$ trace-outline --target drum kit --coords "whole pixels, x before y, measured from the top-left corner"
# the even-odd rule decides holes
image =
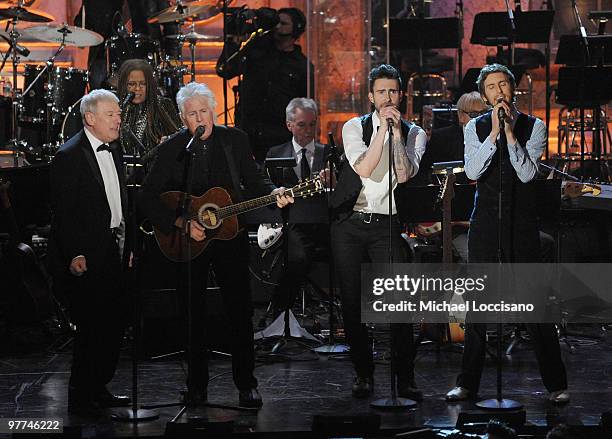
[[[89,78],[88,71],[71,67],[56,67],[55,60],[67,45],[82,48],[105,44],[109,84],[113,83],[123,62],[132,58],[144,59],[151,65],[156,73],[160,94],[173,99],[184,82],[184,76],[189,72],[191,81],[195,81],[195,47],[203,42],[222,41],[220,37],[199,34],[195,30],[195,24],[212,18],[221,12],[221,1],[177,1],[175,5],[162,10],[148,18],[150,24],[178,23],[179,34],[164,36],[170,40],[177,41],[180,46],[188,45],[190,50],[189,64],[184,65],[180,49],[178,55],[171,56],[162,52],[159,42],[146,35],[124,31],[105,40],[100,34],[86,29],[65,24],[53,24],[54,17],[46,12],[28,6],[32,1],[16,0],[0,4],[0,20],[8,20],[7,32],[0,32],[0,36],[9,44],[9,49],[0,67],[0,75],[7,76],[1,72],[9,56],[12,64],[11,79],[7,78],[5,91],[12,90],[7,97],[12,103],[11,134],[10,148],[15,155],[15,166],[22,162],[17,159],[25,151],[29,160],[49,161],[59,146],[82,128],[79,105],[88,85]],[[28,41],[40,41],[58,44],[57,51],[43,64],[25,64],[23,94],[17,87],[17,72],[20,57],[27,57],[30,51],[22,45]],[[40,132],[43,140],[41,148],[33,148],[21,139],[19,127]],[[23,23],[34,23],[33,27],[23,27]]]

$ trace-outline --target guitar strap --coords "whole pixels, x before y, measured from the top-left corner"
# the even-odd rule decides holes
[[[237,170],[234,159],[232,151],[233,149],[232,145],[231,136],[227,135],[223,143],[223,148],[226,158],[235,192],[235,197],[237,202],[242,201],[242,193]]]

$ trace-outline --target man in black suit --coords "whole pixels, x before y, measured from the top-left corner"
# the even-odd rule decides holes
[[[160,194],[172,190],[185,190],[186,145],[199,127],[204,127],[204,132],[195,142],[192,155],[193,169],[192,193],[199,196],[212,187],[223,187],[230,193],[234,203],[241,200],[241,183],[245,186],[250,195],[257,196],[273,193],[277,194],[277,206],[283,207],[294,200],[283,194],[284,188],[276,188],[262,174],[252,157],[247,135],[240,130],[214,124],[216,101],[214,95],[206,85],[192,82],[181,89],[177,95],[177,102],[182,120],[186,127],[160,145],[157,159],[143,185],[140,199],[143,212],[157,228],[166,233],[170,233],[174,227],[184,228],[184,218],[161,202]],[[194,349],[192,353],[193,362],[185,400],[189,405],[207,401],[208,368],[205,331],[204,294],[209,266],[214,269],[215,277],[221,289],[224,308],[229,322],[232,341],[232,369],[234,382],[239,391],[239,402],[242,407],[261,407],[262,401],[254,374],[254,355],[252,317],[253,309],[250,294],[248,270],[248,236],[243,230],[236,238],[226,241],[215,240],[210,243],[206,251],[192,261],[192,308],[193,322],[190,334]],[[191,221],[190,237],[198,242],[206,238],[206,229],[196,221]],[[187,301],[184,285],[179,285],[184,313]],[[186,276],[179,276],[182,282]]]
[[[296,159],[296,166],[292,169],[284,169],[280,172],[272,171],[272,180],[278,186],[290,187],[305,179],[319,174],[324,179],[326,174],[325,168],[328,155],[328,147],[315,141],[315,136],[317,129],[318,109],[315,101],[308,98],[294,98],[288,104],[286,110],[286,126],[293,136],[289,142],[270,148],[267,154],[267,158],[281,158],[292,157]],[[329,247],[329,227],[325,224],[288,224],[288,230],[283,232],[288,241],[288,266],[284,272],[272,299],[275,314],[293,305],[299,288],[311,266],[316,248],[322,246]]]
[[[74,343],[73,359],[69,390],[69,412],[94,414],[101,407],[128,405],[130,399],[110,394],[105,385],[114,377],[125,320],[125,294],[122,281],[121,256],[121,239],[127,201],[120,152],[113,146],[118,137],[121,120],[118,100],[110,91],[95,90],[82,98],[80,107],[84,128],[60,148],[52,161],[50,171],[51,197],[53,215],[50,251],[55,281],[69,283],[71,316],[77,328]]]

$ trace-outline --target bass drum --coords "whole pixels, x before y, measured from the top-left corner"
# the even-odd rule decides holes
[[[63,120],[61,127],[61,131],[59,136],[59,140],[60,144],[64,143],[79,132],[83,127],[82,118],[80,112],[80,105],[82,98],[81,98],[69,107]]]

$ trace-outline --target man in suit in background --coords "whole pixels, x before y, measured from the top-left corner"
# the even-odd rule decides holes
[[[122,279],[122,233],[127,203],[121,155],[116,146],[121,121],[118,100],[110,91],[95,90],[82,98],[79,106],[85,128],[61,147],[51,163],[50,174],[52,217],[50,252],[55,280],[69,283],[70,314],[77,329],[73,344],[73,359],[69,387],[69,412],[84,414],[96,414],[100,408],[129,405],[129,398],[112,395],[105,387],[114,376],[125,322],[126,302]]]
[[[286,127],[292,134],[292,139],[286,143],[272,147],[268,152],[266,158],[296,158],[296,166],[292,169],[272,170],[271,175],[273,181],[277,186],[292,187],[300,180],[304,180],[316,175],[325,178],[326,174],[325,168],[329,150],[327,146],[315,141],[315,136],[317,131],[318,111],[316,102],[312,98],[293,98],[286,107]],[[329,247],[329,228],[327,224],[288,224],[288,230],[284,231],[284,239],[288,239],[288,265],[285,269],[279,284],[272,298],[273,311],[275,315],[293,305],[300,286],[311,267],[316,248],[322,246]]]

